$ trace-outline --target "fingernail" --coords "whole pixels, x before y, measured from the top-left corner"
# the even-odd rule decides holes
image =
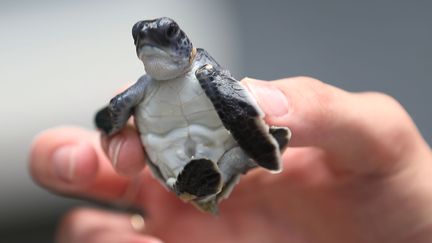
[[[121,147],[123,145],[124,141],[123,137],[119,135],[115,137],[111,140],[111,141],[108,148],[108,155],[112,163],[114,168],[116,168]]]
[[[58,149],[53,154],[53,158],[54,174],[61,179],[68,182],[73,180],[73,169],[75,161],[74,162],[73,149],[69,146],[65,147],[62,147]]]
[[[276,87],[272,86],[264,81],[260,81],[250,79],[245,83],[257,101],[258,104],[267,116],[279,117],[284,115],[288,113],[289,107],[288,101],[284,93]]]

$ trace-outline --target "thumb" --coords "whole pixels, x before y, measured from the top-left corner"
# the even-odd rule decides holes
[[[396,101],[387,95],[376,93],[352,93],[345,91],[311,78],[299,77],[267,82],[246,78],[242,82],[249,90],[265,114],[265,119],[268,124],[272,125],[289,127],[292,132],[291,147],[307,147],[311,146],[321,148],[332,157],[332,163],[340,169],[357,170],[376,170],[382,165],[387,169],[389,163],[399,160],[417,145],[419,140],[422,140],[411,119]]]
[[[279,126],[287,126],[293,131],[293,137],[289,144],[294,147],[313,146],[326,147],[328,142],[328,136],[330,132],[336,124],[340,118],[336,113],[341,112],[336,106],[336,101],[348,105],[349,100],[345,91],[344,91],[310,78],[299,77],[273,81],[263,81],[247,78],[242,81],[249,90],[256,100],[258,104],[265,114],[265,119],[268,124]]]

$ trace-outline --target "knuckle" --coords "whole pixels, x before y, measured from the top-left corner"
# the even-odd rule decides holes
[[[312,117],[325,125],[324,122],[329,121],[336,102],[336,94],[333,87],[317,79],[310,77],[299,77],[301,83],[302,83],[300,92],[303,97],[311,107],[313,107],[310,111],[314,113]]]
[[[393,120],[393,132],[399,133],[400,136],[407,137],[412,136],[413,132],[413,128],[416,128],[411,118],[405,109],[399,101],[393,97],[387,94],[378,92],[374,94],[382,101],[386,108],[384,112],[387,117],[389,121]]]
[[[372,115],[376,117],[372,118],[375,123],[377,133],[374,137],[379,144],[377,147],[382,148],[382,151],[386,151],[388,156],[387,160],[392,161],[399,160],[403,155],[409,151],[414,151],[419,137],[417,129],[413,121],[407,112],[399,102],[393,97],[387,94],[379,92],[369,92],[365,94],[367,95],[371,104],[376,104],[376,107],[370,108],[373,110]]]
[[[401,124],[405,127],[407,123],[411,123],[411,119],[404,107],[401,104],[397,99],[390,95],[385,93],[379,92],[369,92],[368,94],[371,98],[375,100],[374,103],[378,104],[382,104],[379,106],[383,108],[379,111],[382,112],[382,116],[387,116],[389,119],[389,121],[394,121],[391,123],[397,124]]]
[[[316,78],[309,76],[298,76],[294,78],[292,78],[298,80],[295,82],[301,82],[305,84],[313,86],[314,85],[318,85],[316,86],[322,85],[325,83]]]
[[[366,92],[367,95],[378,100],[384,101],[388,103],[389,104],[393,104],[395,105],[400,103],[392,96],[386,93],[377,91],[372,91],[370,92]]]
[[[333,91],[329,85],[317,79],[311,77],[307,77],[303,76],[305,77],[299,77],[299,79],[302,85],[301,85],[303,90],[305,90],[306,95],[309,99],[315,103],[321,104],[324,105],[332,101],[332,97],[334,96],[334,92]]]
[[[321,82],[321,81],[311,76],[307,76],[303,75],[304,76],[297,76],[292,79],[302,80],[300,81],[302,82],[310,82],[312,83]]]

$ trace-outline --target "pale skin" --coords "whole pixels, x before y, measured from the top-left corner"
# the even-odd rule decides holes
[[[61,243],[74,242],[110,243],[137,242],[260,242],[329,243],[430,242],[432,238],[432,150],[422,137],[410,117],[397,101],[386,95],[378,93],[352,93],[330,86],[312,78],[298,77],[269,82],[247,79],[242,81],[249,89],[266,115],[267,124],[291,128],[293,135],[290,146],[283,155],[284,171],[274,175],[263,169],[256,169],[245,175],[228,200],[222,202],[219,217],[200,212],[190,205],[182,202],[152,178],[147,167],[136,130],[130,125],[113,137],[100,139],[100,133],[75,127],[60,127],[45,131],[36,138],[32,147],[30,167],[31,173],[36,182],[47,189],[58,193],[112,202],[128,200],[132,204],[145,209],[148,213],[143,231],[138,232],[132,228],[129,215],[92,209],[76,209],[66,215],[58,229],[56,241]]]

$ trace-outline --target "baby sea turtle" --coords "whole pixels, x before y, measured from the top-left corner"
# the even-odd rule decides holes
[[[190,40],[176,22],[169,18],[164,17],[159,19],[139,21],[131,29],[138,57],[143,62],[146,73],[134,84],[126,90],[113,98],[108,105],[96,114],[96,125],[106,134],[113,135],[125,125],[130,116],[134,115],[136,125],[147,156],[147,163],[156,177],[183,200],[191,202],[200,209],[209,212],[217,213],[217,205],[222,199],[227,198],[239,180],[240,175],[257,166],[276,172],[281,170],[281,153],[289,141],[291,134],[289,128],[269,127],[263,120],[264,114],[242,84],[233,78],[228,71],[222,68],[204,49],[194,48]]]

